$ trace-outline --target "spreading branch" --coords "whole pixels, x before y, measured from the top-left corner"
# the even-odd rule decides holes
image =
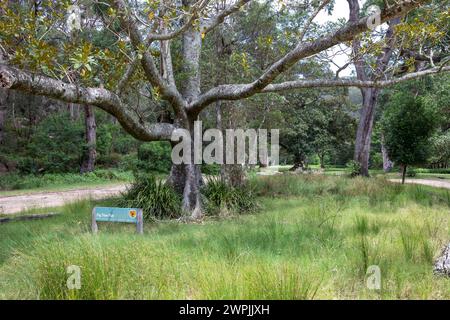
[[[339,80],[335,79],[331,80],[326,80],[322,79],[316,80],[307,80],[289,81],[277,84],[273,84],[269,85],[260,92],[265,93],[285,91],[294,89],[313,88],[342,87],[374,88],[385,88],[407,81],[431,75],[450,71],[450,66],[445,67],[437,67],[430,69],[417,72],[411,73],[399,78],[388,80],[371,81],[357,80],[345,80],[343,79]]]
[[[359,34],[369,30],[368,23],[370,17],[366,17],[355,21],[349,21],[344,27],[317,40],[306,43],[299,43],[295,48],[269,67],[260,77],[251,83],[245,84],[225,85],[221,85],[211,89],[202,95],[195,101],[188,106],[189,110],[194,112],[198,112],[213,102],[220,100],[237,100],[249,97],[260,92],[271,83],[282,73],[290,68],[301,59],[305,59],[330,48],[340,43],[353,40]],[[428,0],[403,0],[400,4],[385,9],[381,14],[381,23],[400,17],[405,16],[408,12],[426,2]]]
[[[131,42],[137,56],[142,55],[141,63],[146,77],[153,87],[158,89],[162,98],[170,103],[174,109],[175,113],[185,119],[185,101],[177,89],[174,85],[166,82],[162,77],[150,53],[146,49],[143,53],[140,49],[145,48],[145,44],[143,40],[140,32],[137,26],[137,22],[129,13],[128,7],[123,0],[114,0],[113,4],[120,14],[121,23],[123,28],[128,30]]]
[[[222,23],[224,22],[225,18],[234,13],[238,11],[245,5],[251,1],[252,0],[239,0],[234,4],[226,8],[210,19],[202,24],[202,32],[206,34]]]
[[[114,116],[125,130],[139,140],[147,141],[170,140],[172,132],[175,128],[170,124],[160,123],[149,125],[143,124],[130,113],[130,108],[127,107],[116,94],[108,90],[101,88],[80,87],[76,85],[66,83],[62,81],[20,70],[16,68],[4,64],[0,64],[0,88],[12,89],[28,93],[35,95],[44,96],[69,103],[91,105],[99,108]]]

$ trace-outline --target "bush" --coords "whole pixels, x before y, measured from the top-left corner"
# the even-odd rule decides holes
[[[227,215],[230,213],[237,213],[239,214],[252,212],[256,210],[258,206],[257,205],[256,197],[253,186],[249,183],[240,187],[234,187],[228,184],[219,177],[211,177],[203,187],[202,192],[204,199],[205,213],[210,216],[215,215]]]
[[[165,173],[169,172],[172,164],[171,157],[171,145],[167,142],[154,142],[150,143],[145,143],[141,145],[138,149],[138,154],[137,154],[139,162],[137,164],[137,168],[142,171],[149,172],[158,172]]]
[[[144,219],[148,220],[155,219],[169,219],[181,217],[181,198],[172,188],[160,180],[156,180],[154,176],[146,174],[137,174],[134,182],[131,186],[118,202],[118,206],[123,207],[142,208],[144,215]]]
[[[50,116],[39,124],[29,143],[26,147],[26,155],[18,161],[18,169],[23,173],[41,173],[43,172],[50,173],[75,172],[79,170],[80,163],[84,144],[84,130],[81,122],[77,122],[71,121],[67,113],[63,113]]]
[[[361,169],[361,164],[356,161],[352,160],[348,162],[346,166],[347,170],[346,170],[348,174],[352,177],[355,177],[360,175]]]
[[[216,164],[203,164],[201,167],[201,172],[206,175],[218,175],[220,172],[220,165]]]
[[[417,175],[417,171],[413,168],[407,168],[406,176],[409,177],[416,177]]]

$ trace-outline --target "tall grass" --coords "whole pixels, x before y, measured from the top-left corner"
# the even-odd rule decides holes
[[[62,208],[63,216],[47,221],[15,223],[0,225],[0,258],[0,298],[85,299],[340,299],[374,298],[379,299],[450,298],[450,279],[433,277],[432,262],[449,238],[450,216],[448,206],[441,201],[444,194],[427,189],[419,189],[428,195],[417,198],[414,186],[395,186],[382,180],[329,177],[289,177],[258,180],[259,201],[263,209],[256,215],[237,216],[232,219],[206,219],[203,224],[180,224],[172,221],[156,224],[145,224],[145,236],[136,236],[131,226],[101,224],[98,236],[89,235],[89,213],[92,203],[87,202]],[[70,264],[82,267],[82,286],[80,290],[69,290],[66,286],[67,274],[66,269]],[[372,264],[381,268],[382,290],[370,291],[366,286],[366,270]]]
[[[147,220],[173,219],[181,216],[181,198],[171,187],[161,180],[157,180],[155,176],[151,175],[138,175],[130,187],[117,202],[117,206],[122,207],[140,208],[143,209],[144,217]]]

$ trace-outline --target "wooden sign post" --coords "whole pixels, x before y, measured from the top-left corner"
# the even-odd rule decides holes
[[[143,213],[142,209],[132,208],[125,208],[103,207],[94,207],[92,211],[92,231],[94,234],[98,232],[98,227],[97,222],[113,222],[132,223],[136,223],[136,230],[138,234],[143,234]]]

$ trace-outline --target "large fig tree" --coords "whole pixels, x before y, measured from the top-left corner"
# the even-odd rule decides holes
[[[269,5],[303,12],[302,27],[292,37],[291,46],[288,50],[279,52],[276,58],[257,76],[244,82],[202,86],[201,72],[203,43],[214,29],[232,19],[235,14],[244,10],[251,0],[222,1],[204,0],[153,0],[145,1],[105,0],[77,1],[78,7],[70,7],[73,1],[13,1],[1,0],[0,5],[0,48],[2,55],[0,66],[0,87],[28,92],[72,103],[95,106],[114,116],[127,132],[142,141],[171,140],[172,133],[177,127],[193,131],[195,121],[202,111],[220,101],[240,100],[259,94],[295,89],[322,87],[347,87],[351,86],[379,89],[405,80],[449,70],[449,66],[441,65],[396,77],[356,80],[303,78],[294,75],[290,81],[280,81],[291,67],[304,60],[309,59],[341,43],[348,43],[369,29],[374,18],[357,14],[344,23],[338,23],[318,34],[314,20],[321,11],[332,4],[331,0],[297,1],[272,1]],[[194,218],[202,217],[200,190],[201,175],[198,166],[191,164],[173,166],[169,181],[183,196],[183,209]],[[429,0],[398,0],[383,9],[379,16],[379,22],[384,23],[406,16],[410,11],[427,4]],[[140,94],[171,110],[171,117],[148,118],[135,94]],[[81,21],[77,21],[77,12],[81,10]],[[216,10],[219,1],[222,9]]]

